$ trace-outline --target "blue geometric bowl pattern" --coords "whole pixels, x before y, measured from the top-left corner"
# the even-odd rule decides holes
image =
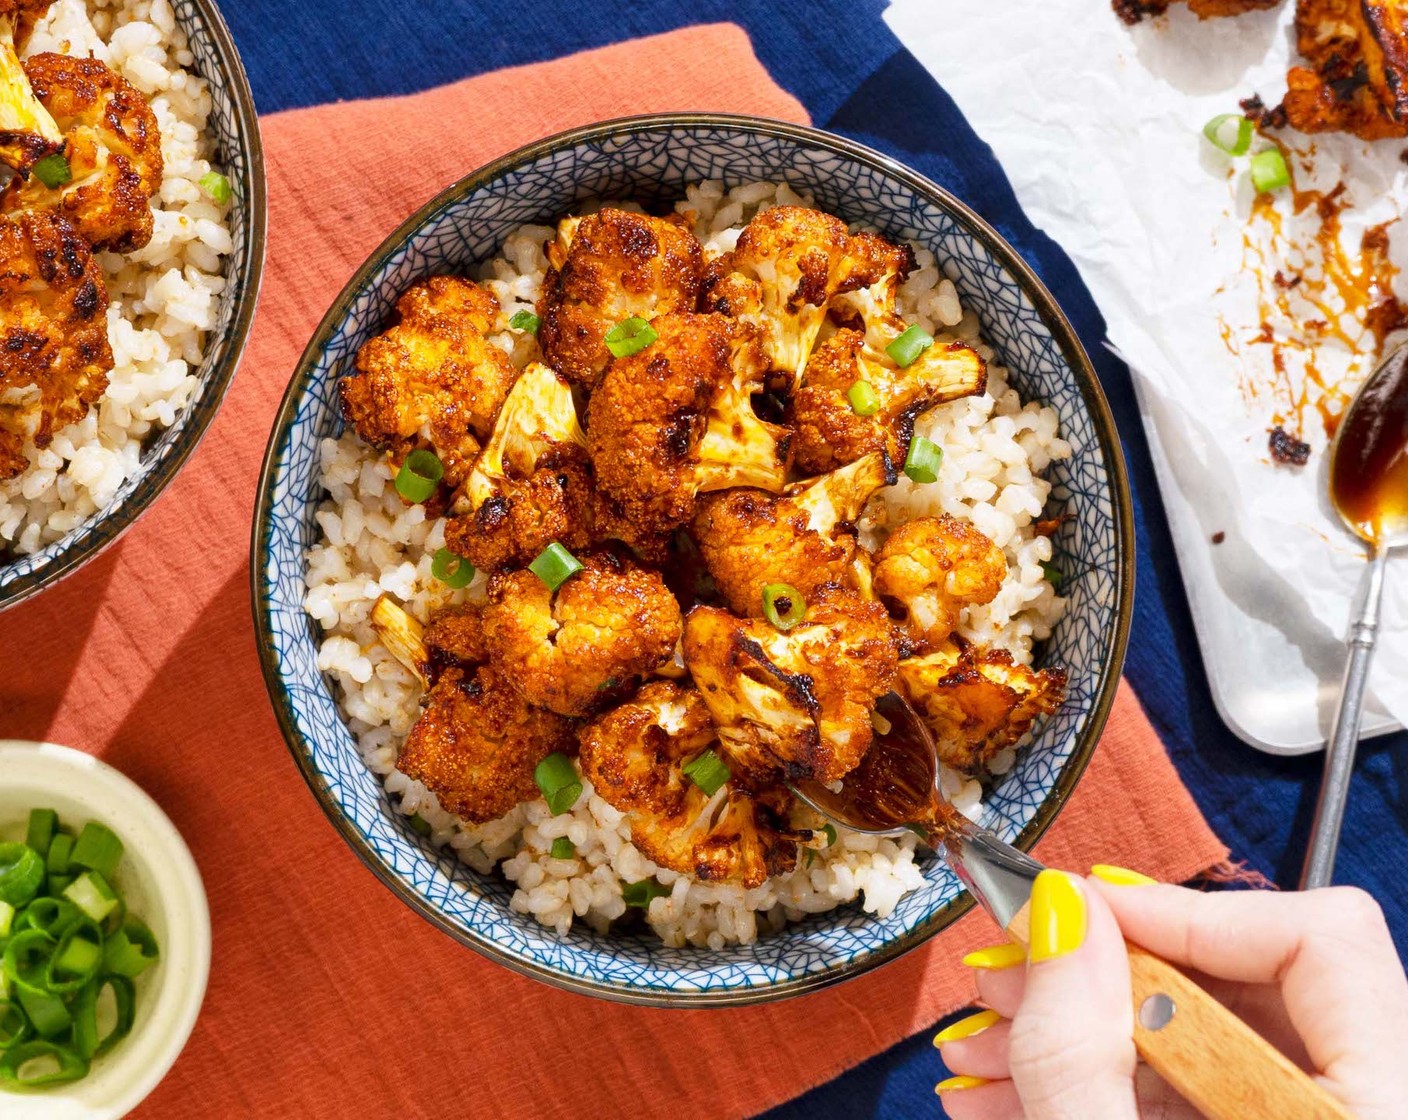
[[[665,949],[648,933],[601,937],[579,926],[564,939],[508,909],[511,888],[498,876],[482,876],[420,840],[387,805],[378,779],[364,767],[330,688],[315,664],[318,636],[302,607],[305,551],[315,536],[319,440],[340,430],[334,385],[363,343],[381,328],[403,288],[428,273],[464,271],[493,254],[509,232],[525,222],[549,224],[594,196],[668,204],[699,180],[782,180],[813,195],[821,208],[932,248],[1024,396],[1053,404],[1075,455],[1053,469],[1054,506],[1073,515],[1056,541],[1071,603],[1044,656],[1070,669],[1070,699],[988,799],[985,823],[1006,839],[1030,847],[1064,800],[1090,755],[1113,696],[1122,662],[1132,590],[1128,493],[1113,424],[1086,357],[1048,293],[996,233],[944,191],[878,153],[825,133],[769,121],[694,114],[610,122],[534,144],[467,178],[424,207],[382,245],[339,297],[303,355],[271,437],[261,484],[252,558],[254,608],[270,693],[293,753],[334,824],[379,877],[424,916],[466,944],[539,979],[610,998],[669,1005],[757,1002],[817,987],[892,958],[948,924],[972,903],[953,874],[936,858],[922,863],[927,885],[903,898],[889,918],[876,919],[853,906],[801,921],[748,947]]]
[[[227,287],[221,296],[217,322],[209,337],[196,388],[188,404],[143,452],[139,469],[122,485],[110,504],[59,540],[30,555],[8,562],[0,560],[0,611],[69,575],[121,535],[175,476],[213,420],[242,353],[253,318],[261,278],[265,244],[266,212],[264,162],[253,98],[236,47],[213,0],[171,0],[176,21],[186,32],[198,72],[208,80],[213,106],[207,127],[215,144],[214,162],[224,167],[233,191],[230,219],[234,250],[225,260]]]

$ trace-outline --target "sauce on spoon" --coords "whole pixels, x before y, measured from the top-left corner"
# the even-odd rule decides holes
[[[1332,501],[1345,521],[1364,539],[1376,545],[1386,545],[1392,538],[1408,533],[1408,346],[1404,346],[1388,359],[1356,399],[1337,434],[1330,469],[1330,492]]]

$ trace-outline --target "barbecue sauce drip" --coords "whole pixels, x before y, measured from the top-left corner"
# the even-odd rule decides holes
[[[1350,413],[1336,443],[1331,468],[1330,485],[1336,505],[1366,539],[1378,543],[1408,530],[1408,347],[1403,347],[1390,359],[1386,373],[1365,390]]]

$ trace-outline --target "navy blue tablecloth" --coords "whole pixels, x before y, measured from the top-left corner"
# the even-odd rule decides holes
[[[1288,888],[1296,882],[1319,778],[1319,758],[1280,759],[1258,753],[1234,737],[1215,714],[1127,369],[1103,349],[1104,321],[1065,253],[1026,219],[989,147],[973,133],[948,96],[891,35],[881,19],[886,0],[813,0],[805,4],[778,4],[768,0],[696,0],[688,4],[657,0],[523,0],[507,7],[468,0],[422,0],[396,4],[378,0],[232,0],[223,5],[249,71],[259,109],[263,113],[343,99],[412,92],[475,74],[702,22],[732,20],[747,29],[757,54],[779,84],[801,99],[816,124],[886,151],[947,187],[993,223],[1035,267],[1074,323],[1101,376],[1124,441],[1135,499],[1138,563],[1135,617],[1126,671],[1191,792],[1236,859]],[[1383,902],[1402,953],[1408,954],[1408,894],[1399,875],[1408,867],[1408,732],[1366,743],[1355,776],[1336,880],[1366,887]],[[935,1113],[932,1084],[945,1074],[926,1036],[916,1037],[770,1115],[777,1117],[898,1117]],[[309,168],[310,189],[337,168]]]

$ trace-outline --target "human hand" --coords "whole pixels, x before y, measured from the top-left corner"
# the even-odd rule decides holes
[[[1058,872],[1044,872],[1033,891],[1030,960],[1013,944],[978,951],[964,960],[976,970],[979,998],[989,1009],[953,1024],[935,1039],[946,1065],[957,1075],[937,1087],[952,1120],[1192,1120],[1200,1115],[1148,1067],[1138,1063],[1132,1040],[1133,1019],[1125,938],[1178,966],[1317,1080],[1360,1120],[1401,1119],[1408,1096],[1408,1063],[1402,1059],[1408,1032],[1408,983],[1378,903],[1357,888],[1332,888],[1302,893],[1246,892],[1205,893],[1164,885],[1116,868],[1100,867],[1088,881]]]

